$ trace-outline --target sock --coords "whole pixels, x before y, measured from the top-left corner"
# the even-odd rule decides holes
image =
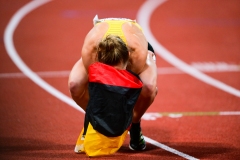
[[[140,122],[136,123],[132,123],[131,128],[135,129],[136,128],[140,128]]]

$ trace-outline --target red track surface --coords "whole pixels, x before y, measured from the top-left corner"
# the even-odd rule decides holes
[[[78,136],[83,126],[83,114],[60,100],[54,97],[26,77],[18,78],[0,76],[0,159],[88,159],[85,154],[75,154],[73,150]],[[101,17],[125,17],[135,19],[138,11],[144,1],[140,0],[132,2],[125,0],[118,1],[104,0],[99,3],[95,1],[71,0],[55,0],[44,5],[27,14],[17,27],[13,37],[15,48],[25,64],[35,72],[46,71],[69,71],[75,62],[79,59],[84,37],[92,26],[92,18],[97,14]],[[151,18],[150,25],[153,34],[160,43],[182,60],[189,64],[193,62],[222,62],[240,64],[240,2],[236,0],[223,1],[217,0],[188,0],[176,1],[172,0],[166,2],[155,10]],[[178,118],[162,117],[152,121],[142,120],[142,128],[144,135],[150,138],[177,150],[198,159],[240,159],[240,115],[230,116],[206,116],[185,116]],[[167,74],[158,76],[158,84],[159,92],[154,102],[147,112],[183,112],[240,111],[240,98],[209,85],[186,74]],[[129,136],[123,146],[116,154],[98,159],[184,159],[179,156],[148,143],[146,151],[140,152],[134,152],[128,149]],[[13,15],[30,0],[11,1],[5,0],[0,0],[0,9],[1,21],[0,30],[3,38],[5,28]],[[0,75],[7,73],[21,73],[9,57],[2,38],[0,48]],[[240,76],[239,72],[218,72],[206,73],[210,76],[221,81],[226,84],[240,90]],[[48,83],[63,93],[70,97],[67,85],[68,76],[63,77],[56,77],[42,78]],[[158,55],[157,62],[158,67],[173,67]]]

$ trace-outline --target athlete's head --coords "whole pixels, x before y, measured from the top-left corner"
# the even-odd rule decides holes
[[[121,69],[125,69],[129,58],[129,54],[128,49],[126,45],[123,41],[119,36],[111,35],[109,35],[101,41],[98,45],[97,52],[97,61],[98,61],[105,64],[113,66],[117,66],[121,68]]]

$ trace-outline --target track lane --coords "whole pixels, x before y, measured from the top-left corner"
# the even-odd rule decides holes
[[[182,127],[186,129],[186,128],[195,124],[189,124],[185,123],[188,121],[178,120],[168,120],[164,118],[156,122],[160,123],[162,123],[156,126],[152,125],[151,124],[150,126],[148,122],[143,122],[143,126],[144,132],[148,133],[149,135],[156,136],[156,133],[160,133],[160,135],[166,138],[166,139],[164,139],[160,138],[160,142],[164,142],[166,143],[173,142],[169,145],[171,146],[180,147],[179,150],[184,151],[190,154],[191,153],[196,156],[201,154],[197,154],[197,149],[198,149],[205,143],[196,143],[193,148],[196,148],[195,152],[190,150],[186,151],[186,147],[187,149],[191,149],[186,146],[193,146],[192,139],[195,136],[197,142],[197,138],[199,138],[198,134],[197,134],[197,130],[193,132],[186,134],[191,138],[189,139],[185,139],[188,137],[184,137],[186,142],[180,143],[178,138],[187,133],[187,130],[184,132],[178,132],[178,131],[182,129],[180,128],[175,124],[179,124],[181,121]],[[160,156],[161,156],[167,159],[171,159],[177,158],[176,157],[166,153],[159,150],[153,146],[149,145],[150,150],[149,150],[145,153],[133,154],[131,157],[137,156],[141,156],[146,158],[150,158],[148,154],[156,155],[154,157],[156,158]],[[64,89],[60,87],[60,86],[65,84],[66,80],[66,79],[62,80],[55,78],[57,79],[44,79],[46,80],[51,84],[57,87],[62,89],[60,90],[65,92],[63,93],[67,93],[67,89]],[[122,158],[123,158],[126,153],[131,153],[127,151],[127,143],[126,145],[125,143],[123,148],[118,155]],[[166,106],[167,107],[172,104],[170,102],[167,106],[165,105],[160,105],[163,110],[167,110]],[[156,101],[151,108],[153,109],[155,108],[159,108],[158,106],[158,102]],[[180,103],[178,107],[176,107],[176,106],[172,108],[173,110],[180,109],[181,105]],[[212,145],[214,147],[214,143],[213,144],[208,146],[204,151],[207,152],[207,148],[210,149]],[[207,142],[211,136],[207,136],[209,137],[205,137],[205,141],[207,145]],[[208,153],[213,155],[214,151],[215,150],[210,150],[212,151]],[[64,154],[60,154],[59,156],[66,157],[67,154],[63,155]],[[194,120],[194,122],[199,124],[199,118],[198,120]],[[181,103],[181,99],[176,99],[176,103],[180,101]],[[208,127],[206,127],[206,131],[207,129],[211,129],[211,125]],[[208,154],[202,154],[204,159],[204,157]],[[57,85],[58,81],[61,81],[61,83]],[[191,107],[186,105],[186,109]],[[149,129],[150,131],[152,127],[152,132],[149,133]],[[73,153],[69,152],[68,152],[70,156]],[[171,88],[171,86],[165,88],[167,89]],[[168,130],[168,132],[163,132],[164,130]],[[49,153],[48,155],[49,159],[51,157]],[[167,139],[167,135],[168,137],[169,135],[170,139]],[[219,145],[218,149],[221,149],[221,145],[220,147]],[[176,131],[179,133],[175,135]],[[36,67],[34,70],[38,70]],[[167,80],[166,83],[170,83]],[[201,106],[199,104],[199,110]],[[55,111],[51,113],[56,113],[56,111]],[[204,122],[200,124],[204,125]],[[231,129],[231,126],[227,127]],[[57,155],[57,151],[55,155],[56,157]],[[200,133],[201,131],[202,130],[198,130]],[[215,144],[217,147],[218,145],[219,144]],[[46,65],[46,69],[47,67],[49,65]],[[79,157],[85,157],[83,156],[79,155],[81,156]],[[214,135],[214,132],[211,134]],[[223,147],[222,147],[223,150],[225,148]],[[22,44],[20,43],[18,42],[18,44]],[[75,123],[73,122],[73,124],[77,124]],[[177,88],[180,89],[181,91],[181,88]],[[51,104],[54,105],[55,103]],[[46,129],[48,126],[47,124]],[[159,140],[158,135],[157,137]],[[162,87],[162,85],[159,86]],[[213,104],[215,104],[214,101]],[[238,121],[238,119],[235,120]],[[58,122],[61,123],[61,121]],[[54,121],[53,124],[55,123]],[[214,127],[214,122],[213,125]]]

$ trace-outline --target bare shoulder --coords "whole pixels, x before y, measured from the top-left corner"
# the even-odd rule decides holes
[[[126,37],[128,45],[130,46],[128,47],[135,47],[135,45],[138,45],[143,46],[142,44],[146,43],[147,42],[144,34],[142,30],[134,23],[130,22],[126,22],[125,24],[124,22],[123,29],[124,33]]]
[[[101,40],[107,30],[107,27],[109,27],[105,24],[101,24],[94,26],[88,33],[85,38],[84,43],[82,48],[82,52],[81,54],[83,62],[85,67],[88,68],[89,65],[95,62],[96,53],[97,45]]]
[[[108,28],[107,24],[103,23],[101,23],[97,25],[92,28],[88,33],[85,38],[84,44],[85,43],[86,43],[85,45],[87,44],[88,45],[92,43],[98,42],[100,41],[107,30],[107,26]]]
[[[124,32],[125,38],[126,36],[127,43],[130,53],[130,63],[128,68],[137,74],[140,74],[143,70],[144,67],[146,63],[148,53],[147,48],[147,41],[145,36],[143,32],[136,24],[129,22],[126,23],[125,22],[122,28]]]

